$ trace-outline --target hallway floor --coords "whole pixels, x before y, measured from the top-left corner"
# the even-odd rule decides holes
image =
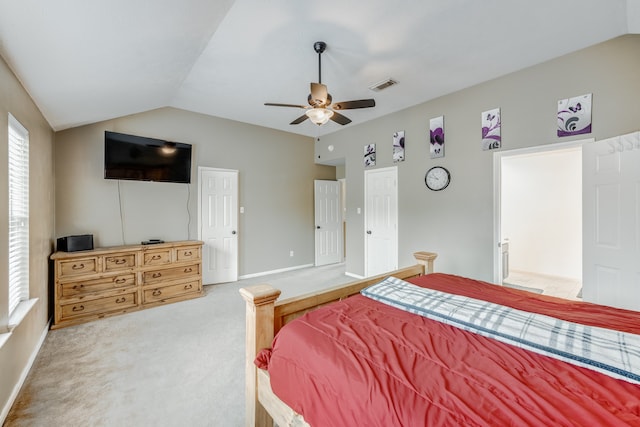
[[[577,280],[552,276],[548,276],[535,273],[511,270],[508,277],[502,282],[543,290],[542,294],[573,300],[582,300],[578,295],[582,287],[581,281]]]

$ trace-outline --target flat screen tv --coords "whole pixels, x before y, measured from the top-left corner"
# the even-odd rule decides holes
[[[183,143],[179,143],[150,138],[105,131],[105,150],[104,175],[105,179],[139,180],[146,181],[185,183],[190,183],[191,171],[191,159],[192,145]]]

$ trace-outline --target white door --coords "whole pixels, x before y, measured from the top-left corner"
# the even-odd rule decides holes
[[[238,277],[238,171],[232,170],[205,168],[200,167],[199,172],[199,238],[204,242],[202,271],[204,284],[209,284],[236,281]]]
[[[340,184],[338,181],[314,180],[314,187],[315,211],[315,265],[317,266],[341,262],[341,235],[342,237],[341,228],[342,220],[340,204]]]
[[[393,270],[398,269],[398,207],[397,184],[397,167],[392,167],[365,171],[365,276],[367,277]]]
[[[583,297],[585,301],[640,311],[640,132],[583,145],[583,243]]]

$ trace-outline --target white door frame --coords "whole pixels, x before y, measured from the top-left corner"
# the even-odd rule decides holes
[[[594,138],[585,139],[548,144],[518,149],[500,151],[493,153],[493,165],[494,189],[493,193],[494,207],[494,223],[493,227],[494,231],[493,251],[494,257],[494,275],[493,282],[497,284],[502,284],[502,253],[501,249],[502,235],[501,225],[502,223],[501,213],[502,201],[502,190],[501,186],[502,176],[502,157],[516,156],[565,149],[580,146],[586,143],[593,142]]]
[[[239,170],[208,167],[202,166],[198,166],[198,187],[197,208],[198,212],[197,217],[198,240],[203,240],[202,231],[202,226],[203,222],[202,215],[202,200],[201,196],[202,190],[202,176],[204,171],[219,172],[224,172],[235,173],[239,177]],[[238,265],[239,241],[237,242],[235,246],[236,267]],[[239,218],[236,211],[236,225],[235,232],[239,234]],[[205,266],[204,253],[203,254],[203,261],[202,270],[204,271]],[[239,194],[236,195],[238,205],[239,203]],[[238,274],[236,270],[236,281]],[[240,237],[235,238],[239,240]]]

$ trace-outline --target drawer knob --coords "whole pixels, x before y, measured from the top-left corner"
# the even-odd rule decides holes
[[[184,254],[184,256],[192,256],[192,251],[185,251]]]
[[[160,260],[161,258],[161,256],[159,255],[153,255],[151,259],[152,260]]]
[[[126,259],[120,258],[122,259],[116,259],[115,262],[116,265],[120,265],[126,263]]]
[[[84,310],[84,306],[82,305],[78,305],[80,306],[73,306],[72,309],[73,312],[79,312]]]
[[[184,286],[184,290],[189,290],[193,288],[192,284],[188,284]]]
[[[126,279],[124,278],[117,278],[114,280],[116,284],[121,284],[126,282]]]
[[[80,264],[73,264],[72,269],[75,270],[80,270],[84,269],[85,265],[82,263]]]
[[[118,298],[114,301],[117,303],[122,303],[126,302],[126,297],[120,297],[122,298]]]
[[[78,285],[74,285],[73,288],[74,290],[79,289],[85,288],[84,287],[84,285],[82,284],[76,284]]]
[[[154,272],[152,275],[153,278],[158,278],[162,276],[163,275],[159,272]]]
[[[163,293],[160,290],[156,289],[152,292],[153,297],[154,296],[159,296]]]
[[[190,267],[184,269],[184,273],[189,273],[193,271],[194,270]]]

